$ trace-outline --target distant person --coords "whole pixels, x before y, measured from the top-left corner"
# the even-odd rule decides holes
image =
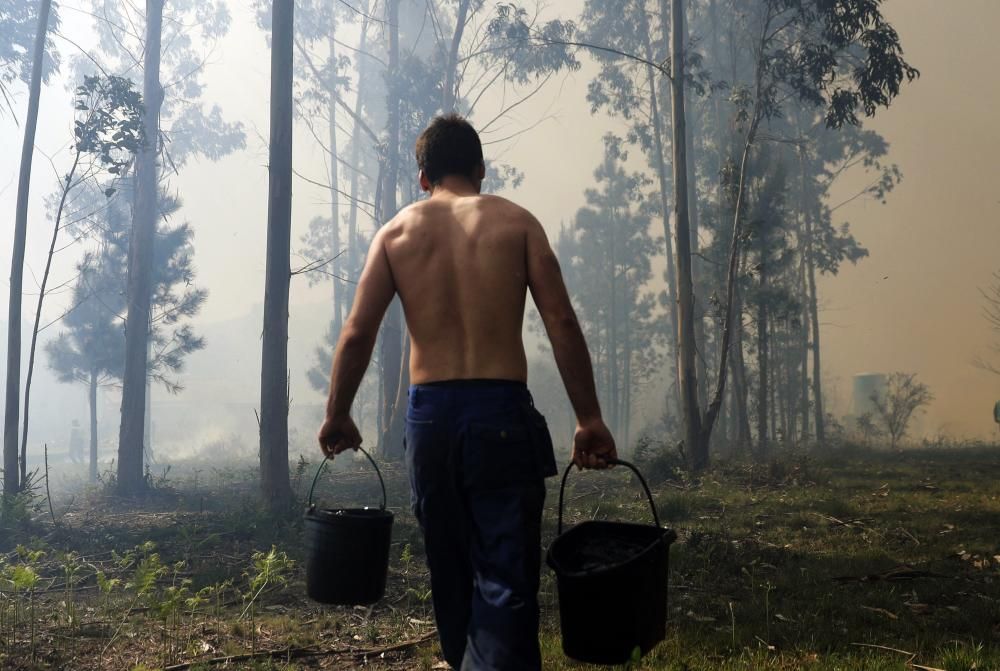
[[[69,456],[72,463],[76,464],[83,463],[84,457],[84,444],[83,437],[78,420],[73,420],[72,423],[69,444]]]
[[[411,340],[409,400],[405,433],[406,458],[412,489],[412,506],[424,535],[436,621],[444,657],[452,667],[467,670],[540,670],[538,590],[541,554],[541,518],[545,493],[544,478],[557,473],[550,434],[527,389],[527,363],[522,338],[522,320],[529,289],[540,313],[577,420],[571,460],[580,468],[603,468],[616,454],[615,442],[603,420],[595,391],[591,359],[555,257],[540,223],[528,211],[501,197],[480,195],[485,168],[479,135],[465,119],[452,115],[436,118],[415,144],[420,187],[431,196],[404,209],[375,235],[349,316],[336,349],[325,421],[319,433],[319,443],[327,457],[361,445],[363,439],[348,413],[370,359],[382,317],[395,294],[400,296]]]

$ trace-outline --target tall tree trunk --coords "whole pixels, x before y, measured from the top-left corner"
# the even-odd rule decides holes
[[[649,89],[650,113],[653,121],[654,161],[657,174],[664,237],[666,266],[666,277],[669,295],[668,308],[669,323],[668,342],[670,350],[671,369],[668,374],[670,382],[667,405],[678,417],[682,416],[677,362],[678,356],[678,324],[676,272],[674,262],[673,237],[670,225],[667,174],[663,141],[665,130],[659,106],[656,72],[651,65],[646,65]],[[645,11],[639,13],[643,35],[646,60],[653,63],[654,59],[650,31]]]
[[[122,393],[122,415],[119,439],[117,479],[122,494],[137,494],[144,488],[143,471],[143,456],[147,378],[148,370],[147,350],[150,326],[153,252],[158,216],[157,158],[159,143],[159,118],[163,97],[163,90],[159,81],[162,23],[164,0],[147,0],[143,97],[145,106],[143,123],[146,145],[139,151],[136,162],[136,195],[128,263],[127,296],[128,305],[126,328],[125,359]]]
[[[443,94],[442,109],[443,113],[455,112],[457,93],[457,66],[458,54],[466,23],[471,0],[460,0],[456,17],[456,22],[445,70],[445,79],[443,83]]]
[[[698,401],[698,384],[696,368],[696,354],[694,302],[688,197],[688,166],[686,153],[684,99],[684,46],[683,25],[684,0],[672,0],[670,41],[672,69],[671,86],[674,210],[677,262],[679,370],[679,377],[685,436],[685,448],[689,467],[693,470],[703,469],[708,462],[707,440],[702,440],[702,419]]]
[[[288,369],[287,365],[292,194],[293,76],[294,0],[274,0],[272,18],[269,167],[267,246],[261,380],[260,445],[261,492],[265,500],[275,507],[284,506],[291,498],[288,455]]]
[[[339,186],[339,160],[336,130],[336,77],[337,71],[335,35],[336,29],[336,20],[334,19],[328,38],[329,57],[327,69],[330,76],[328,106],[328,137],[330,158],[331,210],[332,234],[331,246],[334,259],[332,263],[334,313],[332,326],[333,330],[332,335],[335,343],[342,330],[343,320],[342,284],[343,268],[340,229],[340,218],[339,199],[341,198]]]
[[[403,338],[401,310],[398,298],[392,301],[387,313],[382,331],[381,354],[383,377],[383,418],[384,430],[381,439],[381,453],[388,458],[397,459],[402,456],[402,415],[397,419],[396,414],[406,410],[396,407],[402,368],[407,364],[402,359]],[[398,79],[399,61],[399,0],[387,0],[387,17],[389,36],[389,62],[387,103],[388,107],[387,122],[388,146],[387,150],[385,178],[382,188],[382,216],[387,219],[395,215],[397,208],[398,167],[399,161],[400,105]]]
[[[730,359],[730,367],[732,371],[735,401],[736,439],[736,444],[739,449],[749,448],[751,439],[750,419],[748,407],[748,388],[745,361],[743,349],[744,331],[741,318],[735,324],[732,348],[733,353]],[[735,314],[742,314],[742,301],[738,294],[735,298]]]
[[[88,394],[90,436],[89,441],[89,481],[93,484],[97,482],[98,437],[97,396],[98,382],[98,371],[92,370],[89,377]]]
[[[768,286],[766,250],[762,235],[760,266],[759,270],[760,278],[759,282],[760,296],[757,307],[757,343],[759,376],[758,381],[757,429],[758,435],[757,449],[759,458],[766,457],[768,449],[768,417],[769,385],[768,316],[766,293]]]
[[[20,376],[22,292],[30,182],[40,97],[45,43],[52,0],[40,0],[29,90],[29,100],[23,140],[19,174],[9,292],[8,333],[4,436],[4,495],[15,495],[20,489],[18,462],[18,430],[19,426],[21,382]]]
[[[146,374],[145,391],[146,395],[145,399],[143,427],[143,458],[144,468],[148,469],[150,465],[154,460],[154,456],[152,450],[152,426],[151,411],[152,381],[151,376]],[[147,342],[147,361],[151,361],[152,355],[152,340],[150,337]]]
[[[362,134],[360,124],[368,66],[367,58],[363,55],[367,47],[368,18],[364,18],[362,24],[358,50],[361,55],[357,71],[356,101],[355,101],[351,147],[351,159],[350,200],[348,218],[348,262],[350,278],[356,278],[360,273],[360,264],[358,222],[358,207],[360,168],[360,145]],[[348,283],[346,287],[347,295],[346,306],[349,311],[354,303],[354,284]],[[362,6],[363,12],[368,13],[368,2],[365,0]]]
[[[799,267],[799,291],[802,298],[799,352],[799,407],[801,427],[800,437],[803,443],[808,442],[810,437],[810,414],[808,362],[809,354],[810,322],[811,314],[806,275],[806,253],[803,245]],[[802,210],[800,216],[804,219],[806,215]]]
[[[812,338],[812,383],[816,442],[823,445],[825,439],[825,422],[821,379],[820,338],[817,291],[815,275],[815,265],[812,249],[812,220],[808,213],[805,218],[806,244],[806,274],[808,286],[808,307],[810,315]]]
[[[699,250],[699,221],[697,179],[697,155],[695,150],[694,133],[698,120],[697,115],[692,114],[689,99],[685,99],[685,138],[687,162],[690,168],[687,187],[692,257],[692,282],[695,289],[694,298],[696,358],[696,368],[697,378],[702,382],[698,386],[699,408],[705,408],[708,402],[708,382],[705,359],[707,351],[704,318],[704,305],[699,303],[697,295],[699,280],[697,257]],[[682,36],[687,37],[687,17],[682,15]]]
[[[624,341],[622,407],[620,414],[624,425],[623,436],[623,445],[627,449],[630,443],[632,393],[632,357],[631,318],[623,319]],[[627,272],[624,276],[624,292],[626,297],[631,296],[631,289],[629,285]],[[634,305],[630,305],[629,314],[631,315],[634,309]],[[629,299],[628,303],[633,304]]]
[[[801,145],[797,153],[799,178],[798,209],[796,223],[798,228],[796,233],[799,243],[798,294],[801,298],[801,322],[799,332],[799,373],[798,408],[801,425],[800,439],[804,445],[810,440],[810,414],[808,362],[809,354],[810,321],[811,315],[806,268],[810,252],[806,231],[807,207],[804,150]]]
[[[618,320],[617,251],[617,238],[616,234],[617,224],[614,208],[612,208],[609,230],[611,243],[609,252],[610,284],[610,302],[607,314],[607,325],[609,337],[609,408],[612,431],[617,434],[620,430],[620,397],[619,352],[617,328]],[[608,174],[613,175],[614,166],[608,161]],[[609,183],[609,197],[611,188]]]
[[[65,205],[69,193],[75,185],[74,180],[81,156],[81,150],[77,148],[72,166],[62,185],[62,191],[53,226],[53,230],[40,286],[38,299],[33,323],[24,393],[24,404],[23,421],[20,454],[20,478],[22,483],[26,481],[27,475],[27,445],[30,416],[30,399],[38,337],[41,319],[41,315],[51,269],[52,261],[55,253]]]

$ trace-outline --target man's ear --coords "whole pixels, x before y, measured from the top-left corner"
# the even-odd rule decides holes
[[[478,165],[475,175],[477,186],[477,191],[481,192],[482,186],[482,182],[484,181],[486,173],[485,165],[484,161]]]
[[[424,171],[421,169],[418,173],[418,180],[422,191],[426,192],[430,192],[432,189],[432,185],[430,181],[427,177]]]

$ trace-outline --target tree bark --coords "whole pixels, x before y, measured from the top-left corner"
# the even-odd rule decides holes
[[[383,377],[383,420],[384,428],[381,438],[381,452],[386,458],[397,459],[402,456],[402,432],[398,429],[403,425],[395,416],[398,411],[397,400],[402,369],[406,364],[402,356],[403,339],[401,310],[398,298],[393,300],[387,312],[382,332],[381,353]],[[387,219],[395,215],[397,208],[396,194],[397,190],[399,157],[400,107],[398,80],[399,56],[399,0],[387,0],[387,16],[389,35],[389,47],[387,137],[386,171],[382,191],[382,216]]]
[[[741,321],[738,321],[735,329],[734,340],[732,345],[733,353],[730,359],[730,366],[733,377],[733,392],[735,400],[734,412],[736,427],[736,447],[741,450],[749,447],[751,438],[750,421],[748,406],[748,392],[745,363],[743,351],[743,330]],[[737,298],[736,314],[743,314]]]
[[[812,218],[807,214],[805,218],[806,244],[806,272],[808,287],[808,307],[810,315],[812,338],[812,381],[815,429],[817,443],[822,444],[825,440],[825,423],[821,379],[820,336],[818,314],[818,303],[815,273],[815,265],[812,249]]]
[[[97,482],[98,441],[97,395],[98,381],[98,373],[95,369],[90,372],[88,391],[88,398],[90,426],[89,451],[89,480],[92,485]]]
[[[350,200],[348,218],[348,262],[350,277],[355,278],[360,274],[358,246],[358,199],[360,172],[360,140],[361,136],[360,119],[363,109],[363,95],[367,70],[367,59],[361,58],[357,70],[357,85],[353,124],[353,134],[351,144],[351,157]],[[360,54],[364,54],[367,44],[368,19],[366,17],[362,24],[358,50]],[[347,293],[346,307],[350,311],[354,301],[354,284],[349,283],[346,287]],[[362,9],[367,15],[368,5],[367,0],[363,4]]]
[[[696,354],[696,368],[697,378],[702,382],[698,386],[699,408],[705,408],[708,403],[708,382],[705,358],[707,352],[704,319],[704,307],[699,304],[697,292],[699,277],[697,258],[699,250],[699,221],[697,179],[697,159],[694,140],[694,128],[698,121],[698,116],[691,113],[691,107],[685,98],[685,138],[687,161],[690,168],[687,187],[692,257],[692,280],[694,289],[694,319]],[[682,15],[681,34],[687,39],[687,17]]]
[[[30,415],[30,398],[38,336],[42,310],[54,255],[61,225],[61,220],[67,198],[74,185],[73,181],[81,158],[81,151],[77,149],[74,158],[73,164],[62,185],[62,191],[56,214],[51,238],[41,282],[32,331],[24,393],[24,404],[23,421],[20,454],[20,479],[22,483],[26,482],[27,474],[27,444]]]
[[[666,266],[666,275],[669,297],[667,308],[669,319],[668,342],[672,364],[669,373],[670,387],[668,391],[668,405],[678,417],[682,416],[677,362],[678,352],[678,323],[676,274],[672,239],[673,235],[670,226],[667,175],[663,142],[664,126],[659,107],[657,88],[656,72],[650,64],[646,66],[650,94],[650,111],[653,123],[654,151],[655,149],[654,163],[657,173],[664,237]],[[644,10],[640,14],[647,61],[654,62],[650,31]],[[664,27],[667,25],[667,16],[665,8],[663,14]]]
[[[13,495],[19,491],[21,485],[18,466],[18,436],[21,386],[20,382],[22,289],[27,227],[28,201],[36,130],[40,98],[45,43],[52,0],[40,0],[29,90],[29,100],[23,140],[19,174],[10,280],[8,321],[7,366],[4,435],[4,495]]]
[[[292,184],[294,0],[274,0],[272,12],[269,174],[266,268],[261,385],[260,442],[261,494],[275,508],[283,506],[291,499],[288,456],[288,372],[287,363],[290,267]]]
[[[145,107],[143,118],[145,144],[139,152],[136,162],[136,196],[128,261],[126,343],[122,395],[122,415],[119,438],[117,480],[120,492],[129,496],[139,493],[144,489],[143,458],[148,352],[153,253],[158,216],[157,157],[159,142],[159,116],[164,94],[159,79],[164,0],[147,0],[143,96]]]
[[[332,326],[334,343],[339,338],[343,324],[343,290],[341,277],[343,276],[341,256],[340,218],[339,197],[340,199],[338,154],[336,128],[336,98],[336,75],[337,71],[335,34],[336,30],[336,19],[334,19],[328,39],[329,56],[328,69],[330,77],[328,107],[328,137],[330,158],[331,208],[331,217],[332,235],[331,246],[333,257],[332,265],[334,314]]]
[[[757,340],[759,379],[757,401],[757,450],[759,458],[765,457],[768,450],[768,412],[769,390],[768,323],[767,301],[765,296],[767,288],[767,274],[766,247],[762,236],[759,285],[760,293],[757,309]]]
[[[672,66],[671,87],[674,206],[677,263],[679,371],[679,378],[685,438],[685,451],[690,469],[699,471],[708,464],[707,440],[702,441],[702,419],[698,399],[698,384],[696,368],[696,354],[694,302],[688,197],[688,170],[685,135],[684,71],[683,0],[673,0],[671,7],[671,28],[670,39]]]

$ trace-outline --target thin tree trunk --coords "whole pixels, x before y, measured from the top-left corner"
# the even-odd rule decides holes
[[[400,304],[398,298],[393,300],[387,312],[382,332],[381,353],[383,377],[383,419],[384,429],[381,439],[381,453],[388,458],[396,459],[402,454],[402,437],[397,428],[402,425],[395,416],[397,409],[396,404],[402,367],[407,364],[402,359],[403,334]],[[396,194],[397,190],[399,156],[400,108],[398,80],[399,56],[399,0],[387,0],[387,15],[389,38],[388,107],[387,122],[388,147],[384,183],[382,187],[382,216],[387,219],[395,215],[397,208]]]
[[[97,482],[98,438],[97,396],[98,380],[98,373],[95,369],[90,372],[88,391],[88,396],[90,427],[89,456],[89,480],[92,484]]]
[[[765,257],[766,251],[762,243],[759,271],[760,275],[760,295],[757,308],[757,342],[759,375],[758,388],[757,424],[758,440],[757,450],[759,458],[766,457],[768,449],[768,408],[769,392],[768,330],[767,326],[768,318],[767,303],[764,295],[767,289],[767,262]]]
[[[284,506],[291,497],[288,456],[288,369],[287,364],[290,269],[290,251],[292,196],[293,77],[294,0],[273,0],[271,68],[268,221],[261,385],[260,440],[261,480],[262,496],[274,507]]]
[[[609,337],[609,407],[612,431],[618,434],[620,429],[619,402],[620,397],[619,352],[617,332],[618,315],[617,258],[617,239],[616,232],[617,224],[614,208],[612,208],[609,229],[611,243],[609,253],[610,283],[610,302],[607,314],[607,325]],[[608,160],[608,174],[613,175],[614,166],[610,165],[612,161]],[[611,197],[611,185],[609,184],[608,190]]]
[[[338,154],[336,128],[336,75],[337,71],[335,34],[336,30],[336,21],[334,20],[328,39],[329,56],[328,65],[329,76],[328,125],[328,137],[330,158],[331,208],[332,239],[331,246],[334,259],[332,264],[334,313],[333,320],[333,340],[335,343],[342,330],[343,320],[342,282],[339,278],[343,276],[341,256],[340,217],[339,200],[340,196]]]
[[[623,326],[624,330],[623,393],[621,416],[624,424],[624,440],[623,444],[627,449],[630,444],[631,412],[632,396],[632,357],[631,318],[625,318]],[[627,273],[624,276],[625,291],[626,297],[631,296]],[[634,309],[634,304],[629,311],[630,316]],[[627,302],[632,305],[632,300]]]
[[[733,217],[733,222],[730,252],[727,271],[725,311],[721,336],[719,366],[715,391],[705,414],[701,439],[707,445],[710,441],[712,430],[724,397],[728,357],[733,327],[733,321],[741,318],[740,313],[734,311],[734,298],[739,271],[742,259],[741,249],[742,221],[749,156],[761,119],[762,114],[760,106],[764,52],[763,42],[768,34],[770,23],[770,17],[764,23],[761,35],[761,42],[756,54],[757,60],[755,74],[754,103],[745,137],[739,167],[739,173]]]
[[[29,100],[23,140],[19,174],[9,292],[7,360],[4,436],[4,495],[15,495],[20,489],[18,462],[18,435],[20,407],[21,322],[23,273],[25,254],[29,191],[35,138],[40,98],[45,43],[52,0],[40,0],[29,90]]]
[[[154,460],[152,449],[152,426],[151,411],[152,381],[151,376],[147,373],[145,384],[146,397],[145,398],[143,426],[143,458],[144,468],[148,470],[150,465]],[[152,355],[152,338],[148,338],[146,359],[150,362]]]
[[[120,491],[125,494],[137,494],[143,489],[143,452],[148,365],[147,352],[152,281],[153,251],[158,218],[157,157],[159,142],[159,116],[164,94],[159,80],[162,22],[164,0],[147,0],[143,97],[145,105],[143,125],[146,144],[139,152],[136,162],[136,193],[128,265],[127,294],[128,306],[126,328],[125,361],[122,394],[122,415],[119,439],[117,479]]]
[[[663,142],[664,126],[659,107],[656,73],[652,65],[646,65],[649,89],[650,111],[653,120],[654,162],[657,174],[664,235],[667,286],[669,294],[668,307],[669,324],[668,341],[672,365],[669,373],[670,387],[668,393],[668,405],[678,417],[682,416],[677,362],[678,356],[678,330],[677,291],[672,232],[670,226],[667,175]],[[639,13],[645,45],[646,61],[654,62],[649,25],[644,11]]]
[[[809,355],[810,321],[811,314],[806,276],[806,255],[805,244],[803,239],[799,270],[799,292],[802,298],[799,352],[799,406],[801,429],[800,437],[803,443],[808,443],[810,436],[810,414],[808,362]],[[804,212],[804,197],[800,206],[800,226],[804,226],[805,210]],[[800,229],[800,235],[804,231]]]
[[[694,130],[698,120],[696,115],[691,114],[691,105],[686,97],[685,102],[685,140],[688,164],[690,168],[687,188],[692,258],[692,284],[697,290],[699,278],[697,255],[699,251],[699,221],[697,179],[697,155],[695,151]],[[699,304],[696,289],[694,297],[696,360],[697,379],[702,382],[698,386],[699,409],[707,406],[708,382],[705,359],[707,353],[704,319],[704,307]],[[687,18],[682,14],[682,35],[687,36]]]
[[[20,477],[22,483],[26,481],[27,473],[27,443],[29,426],[30,398],[39,328],[41,320],[41,315],[52,264],[61,224],[61,219],[69,192],[75,186],[73,182],[82,152],[77,148],[72,166],[63,183],[63,188],[56,214],[51,238],[39,292],[32,330],[24,394],[24,407],[20,454]]]
[[[815,273],[815,265],[812,252],[812,225],[811,218],[807,215],[805,219],[806,241],[806,272],[808,287],[808,307],[810,315],[812,338],[812,353],[813,357],[812,378],[814,412],[816,439],[817,443],[823,444],[825,440],[825,424],[821,377],[820,342],[820,335],[818,313],[818,303]]]
[[[708,465],[707,441],[702,441],[702,419],[698,401],[698,384],[696,368],[696,353],[692,256],[688,207],[688,170],[685,135],[684,92],[684,47],[683,24],[684,0],[673,0],[671,7],[671,31],[670,36],[672,71],[671,86],[674,210],[677,261],[679,374],[686,452],[689,468],[697,471]]]
[[[360,142],[361,135],[360,120],[363,109],[363,100],[368,67],[367,59],[363,58],[359,61],[357,72],[357,84],[351,152],[350,201],[348,219],[348,262],[350,278],[356,278],[360,273],[359,263],[358,202],[360,171]],[[368,18],[364,18],[362,25],[358,50],[362,55],[367,47]],[[349,283],[346,288],[348,293],[347,306],[348,311],[353,305],[355,291],[353,284]],[[361,9],[368,14],[368,1],[365,0]]]
[[[443,91],[442,112],[447,113],[454,111],[457,95],[457,64],[458,54],[466,23],[470,4],[470,0],[460,0],[457,11],[456,22],[445,70],[445,79],[443,85]]]
[[[750,420],[748,406],[748,390],[745,359],[743,351],[744,331],[741,318],[736,323],[734,337],[732,346],[733,350],[730,366],[732,370],[735,400],[736,442],[738,448],[743,449],[749,447],[751,438]],[[742,315],[742,304],[741,297],[737,295],[735,309],[736,314]]]

